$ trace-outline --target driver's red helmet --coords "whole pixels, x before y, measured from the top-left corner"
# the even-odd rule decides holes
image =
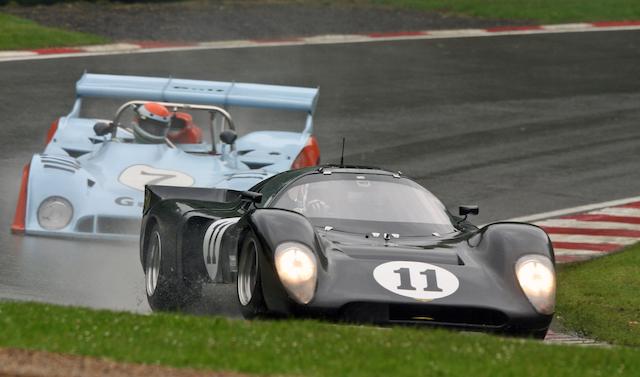
[[[164,106],[158,103],[152,102],[148,102],[143,105],[139,106],[135,109],[136,115],[133,121],[133,128],[136,141],[142,143],[163,143],[170,126],[171,112]]]
[[[202,132],[200,128],[193,123],[193,119],[190,114],[182,112],[176,112],[173,116],[167,137],[174,143],[179,144],[198,144],[202,142]]]

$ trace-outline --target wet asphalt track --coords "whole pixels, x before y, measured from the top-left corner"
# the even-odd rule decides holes
[[[0,106],[3,141],[0,150],[0,246],[0,297],[35,300],[92,307],[148,311],[135,244],[114,244],[12,236],[8,230],[13,214],[21,169],[33,153],[40,151],[51,120],[71,110],[75,82],[85,69],[100,73],[133,74],[315,86],[322,87],[315,127],[325,161],[337,161],[341,137],[347,137],[346,163],[376,165],[404,171],[441,197],[453,209],[458,203],[479,203],[481,210],[478,223],[624,197],[639,195],[640,183],[640,31],[631,31],[390,42],[347,45],[326,45],[163,53],[0,63]],[[209,309],[234,312],[231,288],[219,296],[233,305],[212,305]]]

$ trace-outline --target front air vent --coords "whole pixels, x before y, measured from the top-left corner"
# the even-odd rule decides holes
[[[504,326],[507,322],[507,316],[502,312],[495,310],[483,308],[475,308],[455,307],[426,304],[391,304],[389,307],[389,321],[400,323],[421,323],[439,325],[445,325],[469,327],[498,328]]]
[[[49,155],[44,154],[40,156],[40,161],[45,169],[53,169],[68,172],[73,174],[76,171],[80,169],[80,165],[75,159],[64,157],[65,156]]]
[[[80,150],[76,150],[64,148],[62,149],[71,156],[71,157],[76,158],[88,153],[88,151]]]
[[[117,234],[124,235],[138,235],[140,231],[141,221],[138,219],[119,217],[99,216],[97,219],[97,233]]]
[[[94,231],[94,216],[84,216],[79,219],[76,224],[76,230],[77,232],[86,233],[93,233]]]
[[[234,179],[260,179],[260,180],[264,179],[267,175],[266,173],[260,172],[249,172],[245,173],[238,173],[234,174],[228,178],[229,180]]]
[[[245,164],[251,169],[259,169],[263,168],[267,166],[274,165],[271,163],[255,162],[245,161],[241,161]]]
[[[505,327],[508,321],[507,315],[500,311],[486,308],[437,305],[428,303],[422,304],[393,304],[358,302],[352,302],[342,307],[340,311],[340,317],[349,322],[387,324],[443,326],[461,328],[491,330],[498,330]]]

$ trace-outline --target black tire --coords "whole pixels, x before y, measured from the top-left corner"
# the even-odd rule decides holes
[[[201,283],[197,282],[192,282],[188,285],[178,277],[176,273],[177,269],[175,264],[176,258],[175,246],[163,238],[157,223],[149,231],[148,239],[145,245],[144,256],[145,289],[149,306],[155,311],[174,311],[183,309],[187,306],[192,304],[200,298],[201,294]]]
[[[546,336],[548,329],[544,329],[546,330],[540,330],[533,332],[529,334],[530,337],[535,339],[544,340]]]
[[[262,286],[260,276],[260,271],[259,256],[261,249],[260,243],[251,231],[244,239],[240,248],[238,258],[237,291],[237,296],[243,318],[250,319],[265,315],[267,311],[262,290]]]
[[[548,330],[546,329],[544,330],[521,330],[514,332],[504,333],[505,336],[523,338],[536,339],[540,340],[544,340],[546,336]]]

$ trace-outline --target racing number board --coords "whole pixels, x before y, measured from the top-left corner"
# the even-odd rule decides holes
[[[376,282],[384,288],[396,294],[418,300],[423,300],[428,301],[445,297],[454,293],[459,288],[459,280],[454,274],[443,268],[427,263],[408,261],[394,261],[379,265],[373,270],[373,275]]]

